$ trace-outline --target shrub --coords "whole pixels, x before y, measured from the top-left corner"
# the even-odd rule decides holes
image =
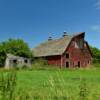
[[[19,65],[17,66],[13,69],[18,70],[27,70],[31,68],[32,67],[30,67],[27,65]]]
[[[94,63],[93,66],[99,68],[100,68],[100,63]]]
[[[47,60],[41,59],[35,59],[32,65],[32,68],[35,69],[45,69],[48,65]]]
[[[35,59],[33,63],[34,64],[44,65],[48,65],[48,64],[47,60],[41,58],[39,59]]]

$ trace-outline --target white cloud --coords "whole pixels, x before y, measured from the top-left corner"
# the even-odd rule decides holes
[[[96,0],[96,4],[95,5],[97,9],[100,9],[100,0]]]
[[[98,32],[100,32],[100,25],[95,25],[91,27],[92,30]]]

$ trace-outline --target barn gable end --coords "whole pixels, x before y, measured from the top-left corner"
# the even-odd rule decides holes
[[[63,66],[68,67],[72,67],[70,68],[77,67],[85,67],[91,64],[92,62],[92,54],[87,42],[84,40],[85,34],[86,33],[82,33],[80,34],[79,34],[73,37],[69,45],[66,49],[64,53],[62,58],[63,60]],[[66,58],[66,53],[67,55],[68,58]],[[68,56],[69,54],[69,58]]]

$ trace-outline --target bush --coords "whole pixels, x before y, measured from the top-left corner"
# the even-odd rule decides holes
[[[48,64],[47,60],[43,59],[35,59],[32,65],[32,69],[45,70],[58,69],[58,65],[57,67],[52,65],[48,65]]]
[[[19,65],[14,68],[16,70],[26,70],[31,68],[27,65]]]
[[[93,66],[97,68],[100,68],[100,63],[94,63]]]
[[[48,65],[48,64],[47,60],[41,58],[39,59],[35,59],[33,63],[34,64],[44,65]]]
[[[46,60],[42,59],[35,59],[32,65],[33,70],[35,68],[36,69],[45,68],[48,64]]]

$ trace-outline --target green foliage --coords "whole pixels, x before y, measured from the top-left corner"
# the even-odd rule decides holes
[[[28,70],[32,68],[30,68],[26,65],[19,65],[13,68],[16,70]]]
[[[34,60],[33,64],[37,64],[43,66],[48,65],[47,60],[40,58],[38,59],[34,59]]]
[[[19,39],[14,40],[16,39],[9,39],[9,40],[2,43],[2,44],[5,49],[7,53],[12,53],[12,54],[24,57],[31,57],[31,53],[29,48],[27,44],[27,42],[26,44],[23,40]]]
[[[4,65],[4,64],[6,57],[6,51],[3,45],[1,43],[0,46],[0,66],[3,67]]]
[[[32,56],[32,54],[30,48],[27,46],[29,45],[22,40],[20,39],[10,39],[6,41],[5,41],[0,44],[0,66],[4,66],[4,63],[6,56],[7,53],[10,53],[18,56],[27,57],[31,58]]]
[[[55,69],[59,69],[58,66],[56,66],[48,65],[48,61],[44,59],[40,58],[41,59],[34,59],[32,66],[32,69],[35,70],[48,70]]]
[[[39,58],[41,59],[34,59],[32,66],[33,69],[45,69],[47,66],[48,65],[46,60]]]
[[[90,47],[93,55],[93,63],[100,63],[100,49],[99,49],[95,47],[91,47],[93,46]]]
[[[95,63],[92,65],[96,67],[96,68],[100,68],[100,63]]]

